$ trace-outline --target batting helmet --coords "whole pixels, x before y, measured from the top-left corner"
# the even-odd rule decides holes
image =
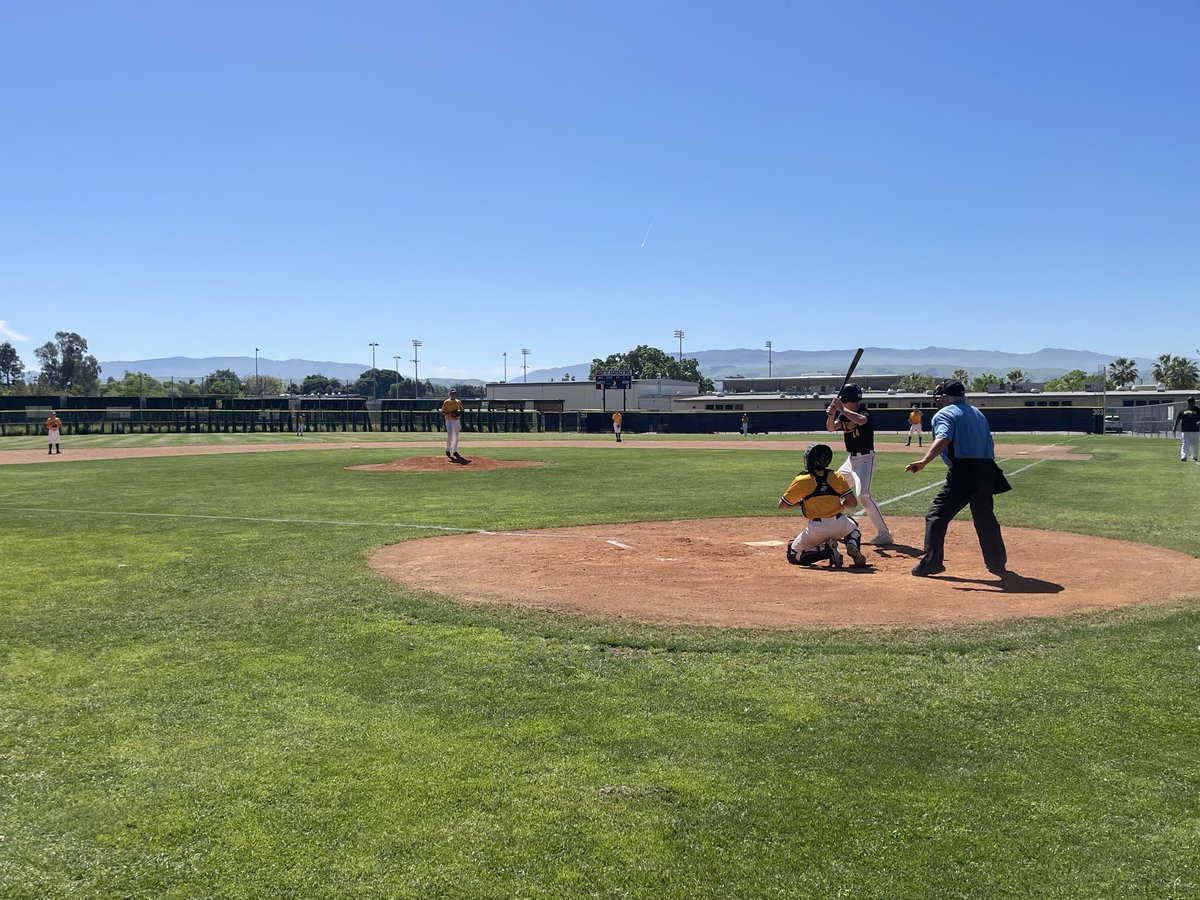
[[[861,400],[863,393],[861,387],[852,383],[848,383],[839,390],[838,399],[847,402],[857,402]]]
[[[809,472],[827,469],[833,460],[833,450],[826,444],[815,444],[808,447],[805,451],[804,456],[805,470]]]

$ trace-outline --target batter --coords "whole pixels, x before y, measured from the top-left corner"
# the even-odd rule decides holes
[[[837,471],[852,480],[857,498],[876,530],[876,535],[868,544],[885,545],[894,543],[890,530],[870,492],[876,458],[874,446],[874,426],[866,409],[861,407],[862,389],[854,384],[846,384],[827,408],[827,431],[841,431],[848,457]]]

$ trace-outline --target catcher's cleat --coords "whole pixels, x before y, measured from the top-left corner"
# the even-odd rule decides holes
[[[791,544],[789,543],[786,548],[786,557],[789,564],[797,565],[801,564]]]
[[[844,563],[843,557],[841,553],[837,548],[836,541],[831,540],[826,543],[826,548],[829,552],[830,568],[842,568]]]
[[[848,541],[846,545],[848,554],[851,558],[854,566],[861,567],[865,567],[867,563],[866,559],[857,543]]]

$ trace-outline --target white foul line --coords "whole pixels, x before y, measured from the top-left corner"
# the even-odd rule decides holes
[[[940,487],[944,483],[944,479],[938,481],[909,492],[881,501],[877,501],[877,506],[881,507],[925,492],[934,488]],[[1013,477],[1046,460],[1038,459],[1010,473],[1004,475]],[[997,463],[1006,462],[1013,458],[1005,458],[997,461]]]

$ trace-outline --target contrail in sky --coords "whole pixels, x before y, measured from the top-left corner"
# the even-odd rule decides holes
[[[644,248],[648,237],[650,232],[651,231],[656,220],[656,216],[653,217],[641,244],[641,248]]]
[[[20,341],[26,341],[28,338],[18,333],[10,328],[5,320],[0,320],[0,336]]]

